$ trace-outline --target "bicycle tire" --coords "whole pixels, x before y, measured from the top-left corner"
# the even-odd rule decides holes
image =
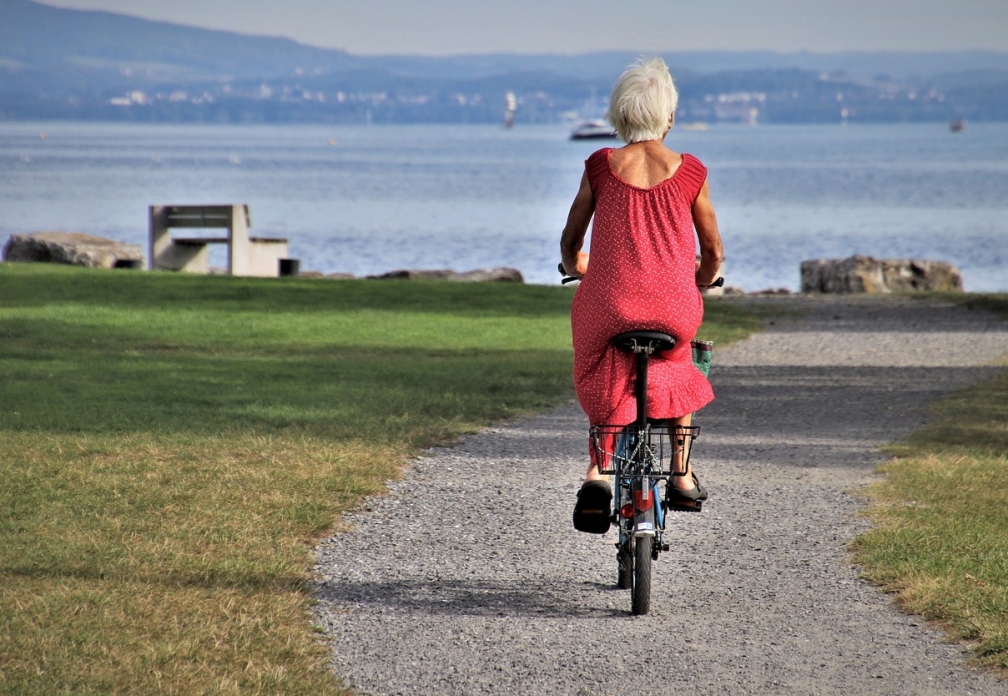
[[[650,606],[652,552],[654,537],[645,537],[634,538],[632,604],[632,614],[637,615],[643,615],[648,613]]]
[[[633,564],[632,541],[629,541],[620,547],[617,554],[618,567],[617,586],[620,589],[632,589]]]

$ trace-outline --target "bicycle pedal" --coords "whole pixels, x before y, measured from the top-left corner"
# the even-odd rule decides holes
[[[661,545],[661,550],[666,552],[670,550],[670,546],[667,542],[663,542]]]
[[[681,504],[679,503],[667,505],[667,510],[678,512],[701,512],[702,510],[703,501],[697,501],[692,504]]]

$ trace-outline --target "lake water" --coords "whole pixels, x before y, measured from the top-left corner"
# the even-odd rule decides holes
[[[147,205],[248,202],[255,235],[287,237],[302,269],[363,275],[403,268],[453,268],[460,271],[497,266],[517,266],[531,283],[557,283],[558,238],[582,173],[584,158],[606,142],[571,142],[563,126],[501,128],[475,125],[339,126],[226,126],[51,123],[0,123],[0,244],[9,233],[45,230],[79,231],[147,245]],[[964,132],[952,135],[944,124],[864,126],[713,126],[707,131],[672,131],[666,143],[674,149],[693,153],[707,164],[712,196],[726,247],[728,283],[751,291],[769,287],[798,288],[801,260],[862,254],[947,260],[961,268],[967,290],[1008,290],[1008,124],[969,124]],[[223,248],[211,261],[224,266]]]

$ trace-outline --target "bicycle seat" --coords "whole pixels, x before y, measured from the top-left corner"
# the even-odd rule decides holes
[[[612,338],[610,342],[614,347],[625,352],[635,352],[638,347],[646,348],[650,345],[650,352],[657,355],[672,349],[676,343],[675,338],[668,334],[654,331],[630,331],[618,335]]]

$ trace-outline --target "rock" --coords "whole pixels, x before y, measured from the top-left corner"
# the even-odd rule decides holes
[[[119,268],[142,269],[145,265],[145,257],[139,245],[121,242],[79,233],[55,232],[38,232],[31,234],[14,234],[9,238],[2,251],[2,260],[16,262],[35,262],[65,264],[97,268]]]
[[[909,259],[877,259],[869,256],[857,255],[846,259],[831,259],[809,260],[801,262],[801,278],[802,292],[839,293],[877,293],[927,291],[963,291],[961,274],[957,268],[947,262]]]
[[[460,274],[451,280],[466,282],[508,282],[523,283],[524,279],[520,271],[514,268],[502,267],[498,267],[500,268],[475,270]]]
[[[423,270],[401,269],[382,274],[365,276],[369,279],[394,279],[417,280],[455,279],[459,274],[451,270]]]
[[[338,273],[330,273],[325,276],[326,279],[337,280],[343,280],[356,279],[356,276],[352,274],[346,273],[336,272]]]
[[[757,296],[768,296],[789,295],[791,290],[781,287],[776,288],[769,288],[757,291],[750,294]]]
[[[511,282],[524,283],[523,275],[517,269],[505,267],[475,270],[462,273],[447,269],[433,270],[418,270],[408,269],[392,271],[384,274],[366,276],[370,279],[398,279],[421,280],[446,280],[460,282]]]
[[[738,286],[725,286],[722,293],[726,296],[742,296],[747,295],[745,291],[742,287]]]

